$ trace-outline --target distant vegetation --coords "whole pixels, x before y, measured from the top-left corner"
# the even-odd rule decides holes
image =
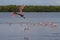
[[[27,12],[60,12],[60,6],[25,6],[24,10],[22,11]],[[19,12],[19,8],[20,6],[13,5],[9,5],[7,6],[0,6],[0,12],[13,12],[14,11]]]

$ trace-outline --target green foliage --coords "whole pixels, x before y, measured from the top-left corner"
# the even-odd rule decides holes
[[[27,12],[60,12],[60,6],[25,6],[24,10],[22,11]],[[13,5],[9,5],[7,6],[0,6],[0,12],[13,12],[14,11],[19,12],[19,8],[20,6]]]

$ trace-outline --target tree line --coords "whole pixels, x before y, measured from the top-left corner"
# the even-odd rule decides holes
[[[60,6],[25,6],[25,9],[24,7],[23,12],[60,12]],[[13,12],[14,11],[19,12],[19,8],[20,6],[13,5],[9,5],[7,6],[0,6],[0,12]]]

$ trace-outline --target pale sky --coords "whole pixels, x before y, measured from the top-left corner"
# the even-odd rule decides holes
[[[29,5],[60,5],[60,0],[0,0],[0,5],[22,5],[20,4]]]

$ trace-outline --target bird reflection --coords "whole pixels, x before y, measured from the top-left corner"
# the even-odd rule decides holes
[[[26,27],[24,29],[25,32],[29,31],[29,29],[30,28]]]
[[[24,37],[24,40],[29,40],[29,38],[28,37]]]
[[[9,23],[9,26],[13,25],[11,24],[13,23]]]

